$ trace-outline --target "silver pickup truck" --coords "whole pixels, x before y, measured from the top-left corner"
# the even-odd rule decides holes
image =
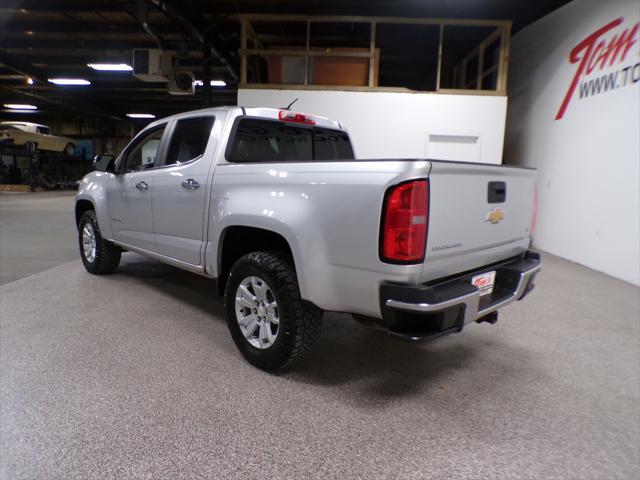
[[[229,107],[189,112],[156,121],[140,132],[118,157],[100,154],[95,161],[95,171],[82,178],[75,206],[81,258],[90,274],[109,274],[118,267],[122,251],[134,251],[163,262],[217,280],[218,293],[223,293],[231,336],[243,355],[259,368],[274,370],[290,366],[311,351],[318,337],[323,311],[348,312],[356,319],[411,339],[429,338],[461,330],[472,321],[495,323],[498,309],[529,294],[541,265],[539,254],[528,249],[534,221],[535,172],[529,169],[421,159],[356,160],[347,131],[335,120],[278,109]]]

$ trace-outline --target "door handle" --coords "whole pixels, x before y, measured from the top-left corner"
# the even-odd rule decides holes
[[[140,181],[140,182],[136,184],[136,188],[141,191],[144,191],[148,189],[149,187],[147,183],[143,181]]]
[[[198,182],[193,179],[188,179],[186,180],[181,182],[182,187],[187,190],[194,190],[199,188],[200,186],[199,182]]]

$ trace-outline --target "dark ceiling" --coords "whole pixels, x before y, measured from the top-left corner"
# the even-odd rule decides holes
[[[11,119],[18,117],[1,110],[4,103],[26,103],[38,105],[40,118],[74,118],[85,116],[120,119],[130,111],[151,112],[159,116],[201,107],[203,103],[203,88],[198,88],[194,96],[170,96],[164,84],[142,82],[127,72],[97,72],[87,68],[87,63],[131,63],[132,48],[158,48],[158,44],[181,52],[181,64],[202,78],[203,47],[197,39],[201,34],[213,47],[220,56],[211,62],[211,78],[225,80],[228,86],[212,88],[211,105],[235,104],[237,83],[233,77],[239,70],[239,23],[233,16],[242,13],[383,16],[512,20],[514,32],[563,5],[570,0],[322,0],[236,0],[199,1],[195,0],[0,0],[0,117]],[[416,75],[410,60],[400,60],[385,71],[382,51],[381,79],[409,86]],[[51,77],[82,77],[91,81],[91,86],[63,87],[46,82]],[[26,83],[25,74],[36,80],[32,86]],[[386,40],[389,44],[394,37],[390,34]]]

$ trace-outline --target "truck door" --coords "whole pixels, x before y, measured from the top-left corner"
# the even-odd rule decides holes
[[[145,132],[128,146],[119,163],[119,172],[109,184],[107,198],[109,213],[114,239],[123,243],[149,251],[156,252],[156,247],[153,226],[151,196],[153,189],[155,169],[162,155],[162,140],[166,133],[166,124],[162,124]]]
[[[155,173],[152,204],[156,245],[159,253],[192,265],[202,265],[202,248],[205,234],[208,197],[209,193],[208,183],[213,167],[213,161],[218,142],[220,127],[223,123],[220,111],[215,114],[199,114],[177,120],[173,123],[163,164]]]

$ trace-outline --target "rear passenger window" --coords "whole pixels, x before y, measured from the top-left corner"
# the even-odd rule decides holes
[[[335,130],[319,128],[314,128],[313,140],[314,142],[314,159],[319,160],[352,159],[354,158],[353,150],[348,136],[346,132]]]
[[[231,162],[299,162],[317,160],[349,160],[355,157],[347,134],[343,131],[285,123],[279,121],[245,118],[238,122],[234,137],[227,153],[227,160]]]
[[[244,119],[239,122],[236,130],[229,158],[232,162],[279,162],[312,160],[312,128],[286,124],[276,121],[269,121],[254,119]]]
[[[174,129],[164,165],[178,165],[198,158],[204,154],[211,132],[215,118],[211,116],[205,117],[195,117],[183,119],[178,121]]]

